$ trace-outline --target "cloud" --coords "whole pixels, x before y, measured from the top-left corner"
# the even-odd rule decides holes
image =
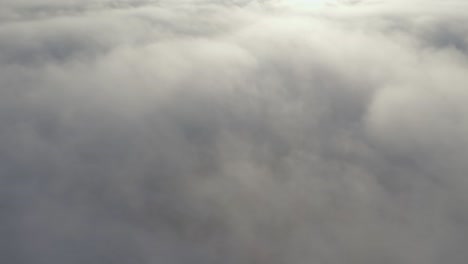
[[[435,0],[336,2],[307,9],[277,1],[5,1],[0,3],[0,106],[0,262],[11,263],[359,263],[465,263],[468,232],[468,184],[466,158],[468,154],[467,58],[468,28],[465,2],[456,0],[441,3]]]

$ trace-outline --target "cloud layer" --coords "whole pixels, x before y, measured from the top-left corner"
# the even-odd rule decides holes
[[[283,1],[58,1],[2,0],[0,15],[0,263],[219,263],[408,264],[465,263],[468,256],[468,101],[468,5],[461,1],[340,1],[307,10]]]

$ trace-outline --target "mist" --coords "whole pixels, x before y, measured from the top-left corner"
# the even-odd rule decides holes
[[[308,6],[285,0],[264,1],[180,0],[174,1],[50,0],[0,0],[0,262],[12,264],[107,263],[216,264],[261,263],[276,264],[409,264],[466,263],[468,240],[468,5],[464,0],[326,1]]]

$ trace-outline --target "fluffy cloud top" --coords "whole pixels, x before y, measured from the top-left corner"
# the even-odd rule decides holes
[[[218,263],[409,264],[466,263],[468,240],[468,3],[462,0],[364,1],[338,1],[307,9],[282,1],[204,1],[20,0],[1,0],[0,7],[0,263],[78,263]]]

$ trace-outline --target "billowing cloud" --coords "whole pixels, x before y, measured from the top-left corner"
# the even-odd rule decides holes
[[[284,1],[224,1],[218,0],[168,1],[112,1],[2,0],[0,15],[0,263],[220,263],[409,264],[464,263],[468,257],[468,87],[468,5],[463,0],[363,1],[336,1],[311,7]]]

